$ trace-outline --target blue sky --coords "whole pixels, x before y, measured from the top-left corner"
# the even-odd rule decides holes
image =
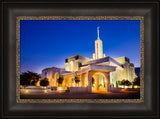
[[[130,62],[134,62],[136,68],[140,66],[140,20],[21,20],[20,23],[20,68],[21,72],[29,70],[37,73],[41,73],[41,70],[47,67],[64,67],[65,58],[78,54],[82,55],[89,58],[92,58],[92,55],[95,51],[95,41],[97,38],[97,26],[101,27],[100,28],[100,38],[103,43],[103,52],[108,56],[115,58],[123,56],[130,58]]]

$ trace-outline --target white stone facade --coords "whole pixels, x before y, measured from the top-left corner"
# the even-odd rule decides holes
[[[93,59],[90,59],[86,57],[80,55],[76,55],[65,59],[65,67],[63,68],[55,68],[57,67],[47,68],[42,70],[42,79],[47,78],[49,79],[50,85],[51,86],[57,87],[58,86],[56,80],[61,76],[65,77],[64,78],[64,82],[63,86],[66,87],[75,87],[76,84],[75,83],[73,80],[75,75],[77,75],[80,79],[79,87],[88,87],[88,91],[91,92],[92,78],[95,78],[97,83],[95,89],[97,90],[101,89],[97,86],[103,81],[99,81],[96,77],[104,76],[105,82],[103,83],[105,87],[104,86],[103,90],[109,90],[109,88],[110,86],[115,87],[117,87],[117,81],[120,81],[124,79],[133,82],[134,78],[136,78],[135,70],[134,65],[133,63],[130,63],[129,58],[125,57],[125,56],[117,58],[114,59],[108,56],[106,57],[104,53],[103,55],[103,47],[102,42],[99,37],[99,26],[97,30],[98,32],[98,37],[96,41],[95,42],[95,52],[93,55]]]

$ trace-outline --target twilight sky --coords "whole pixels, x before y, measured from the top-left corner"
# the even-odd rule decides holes
[[[115,58],[123,56],[130,58],[130,62],[134,63],[136,67],[140,67],[140,20],[21,20],[20,23],[20,69],[21,73],[29,70],[37,73],[41,73],[42,69],[49,67],[64,67],[65,58],[70,57],[74,55],[79,54],[92,59],[92,55],[95,51],[95,41],[97,38],[97,26],[101,27],[100,28],[100,38],[103,43],[103,52],[108,56]]]

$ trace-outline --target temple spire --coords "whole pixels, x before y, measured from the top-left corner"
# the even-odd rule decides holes
[[[97,28],[98,39],[100,39],[99,36],[99,25]]]
[[[99,34],[99,25],[97,28],[97,33],[98,37],[97,35],[97,40],[95,40],[95,53],[93,55],[93,59],[97,59],[105,57],[105,54],[103,54],[103,44],[101,39],[100,41]]]

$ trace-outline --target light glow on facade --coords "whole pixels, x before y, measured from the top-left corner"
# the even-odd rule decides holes
[[[124,80],[128,80],[132,82],[136,76],[134,69],[134,64],[130,62],[129,58],[125,57],[126,56],[116,58],[112,58],[108,56],[106,58],[104,53],[103,55],[103,47],[102,40],[100,40],[99,35],[99,26],[97,29],[98,36],[96,41],[95,42],[95,54],[93,54],[93,59],[90,59],[81,55],[76,55],[65,59],[65,66],[66,67],[62,68],[53,67],[42,70],[42,77],[43,79],[46,75],[49,80],[50,81],[49,86],[57,87],[57,90],[60,91],[65,90],[66,87],[81,87],[89,89],[86,91],[91,92],[93,91],[91,90],[98,91],[106,91],[108,92],[111,87],[116,88],[129,88],[132,86],[125,86],[117,85],[117,82],[120,81]],[[61,76],[65,79],[64,80],[62,86],[63,87],[58,87],[57,79]],[[76,83],[74,79],[75,76],[79,76],[80,82]],[[92,85],[92,78],[94,78],[94,82]]]

